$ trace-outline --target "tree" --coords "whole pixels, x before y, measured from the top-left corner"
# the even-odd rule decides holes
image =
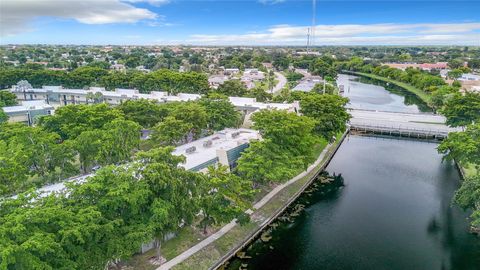
[[[300,100],[301,111],[304,115],[312,118],[316,121],[315,132],[328,140],[329,140],[339,132],[346,130],[346,122],[351,118],[345,107],[348,102],[348,99],[337,95],[324,95],[312,94],[310,95],[306,95]]]
[[[0,108],[2,107],[9,106],[13,106],[17,104],[17,99],[16,95],[8,91],[2,91],[4,90],[0,91]]]
[[[178,168],[178,164],[186,159],[182,156],[175,156],[171,154],[173,147],[156,148],[146,152],[140,152],[137,159],[140,163],[141,169],[140,171],[151,192],[151,212],[149,221],[154,231],[154,235],[156,238],[157,258],[161,257],[160,249],[162,241],[167,233],[173,232],[177,231],[180,225],[187,225],[192,224],[194,218],[199,212],[198,202],[199,198],[199,188],[204,177],[200,174],[188,171]]]
[[[87,173],[93,165],[97,164],[103,143],[104,131],[100,130],[88,130],[83,132],[72,141],[68,140],[64,143],[72,143],[72,146],[79,155],[80,168],[83,173]]]
[[[448,100],[445,105],[441,111],[443,115],[447,118],[446,124],[453,127],[466,126],[480,119],[480,94],[468,92],[463,95],[459,93],[455,95]]]
[[[199,104],[195,102],[182,102],[171,105],[171,111],[169,115],[175,118],[191,125],[191,132],[195,138],[199,137],[203,129],[207,128],[207,113],[204,107]]]
[[[84,131],[98,129],[102,128],[105,124],[124,116],[118,109],[112,108],[105,104],[85,105],[69,105],[58,108],[53,115],[40,118],[39,125],[49,131],[58,133],[62,139],[74,139]]]
[[[247,92],[247,90],[244,84],[239,80],[230,80],[226,81],[217,88],[216,92],[223,94],[227,96],[237,96],[242,97],[240,96],[245,96]]]
[[[143,99],[138,100],[128,100],[124,102],[117,107],[124,114],[126,119],[136,122],[145,128],[150,128],[154,126],[167,116],[169,112],[168,107],[163,105],[158,104],[154,101]]]
[[[104,125],[104,132],[102,138],[102,144],[99,160],[103,164],[114,164],[130,160],[133,150],[137,148],[140,142],[140,132],[141,128],[140,125],[132,121],[120,119],[116,119],[111,122]]]
[[[480,174],[477,174],[470,177],[465,178],[461,186],[457,191],[453,200],[464,209],[469,209],[467,208],[473,209],[473,213],[471,215],[472,222],[471,222],[473,226],[480,227]]]
[[[151,136],[151,140],[156,144],[164,146],[174,146],[183,143],[186,139],[193,126],[192,124],[179,120],[172,116],[168,116],[161,122],[156,125],[153,129]]]
[[[0,126],[3,123],[8,121],[8,115],[4,112],[2,108],[0,106]]]
[[[463,164],[471,163],[474,164],[480,164],[480,123],[476,123],[468,126],[464,132],[453,132],[449,133],[448,138],[446,139],[439,145],[438,150],[440,153],[445,154],[447,159],[454,159],[459,162]]]
[[[249,201],[252,199],[253,193],[251,186],[251,181],[243,179],[235,175],[228,172],[226,166],[220,166],[217,168],[209,166],[207,175],[201,183],[201,192],[200,207],[203,217],[200,223],[206,235],[208,226],[219,224],[230,221],[243,213],[250,205]]]
[[[235,108],[231,102],[226,99],[216,98],[202,98],[199,103],[200,105],[204,107],[207,114],[207,124],[208,128],[216,131],[225,129],[225,128],[238,126],[240,119],[240,114]]]
[[[272,99],[273,97],[273,95],[265,91],[263,88],[259,87],[254,87],[254,88],[249,90],[248,96],[255,98],[257,102],[267,102],[267,101]]]
[[[299,172],[300,167],[306,169],[309,163],[314,160],[313,153],[313,146],[317,141],[313,135],[313,131],[315,126],[315,121],[309,117],[296,115],[296,113],[276,110],[263,110],[256,113],[251,117],[254,122],[253,128],[259,130],[264,140],[257,142],[252,142],[249,147],[242,154],[238,162],[237,170],[240,175],[257,183],[274,182],[279,182],[284,181],[292,177]]]
[[[464,66],[464,61],[463,61],[460,59],[454,59],[448,62],[448,67],[449,65],[450,69],[457,69]]]

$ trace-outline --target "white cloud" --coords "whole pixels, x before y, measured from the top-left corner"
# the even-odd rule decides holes
[[[285,2],[287,0],[258,0],[259,3],[267,5],[272,5]]]
[[[60,0],[0,0],[0,36],[13,35],[33,29],[30,23],[33,19],[41,17],[50,17],[66,19],[73,19],[79,22],[87,24],[129,23],[134,23],[143,20],[154,20],[159,16],[148,9],[138,8],[130,4],[117,0],[84,0],[80,1]],[[148,2],[167,2],[158,0],[156,1],[151,0]]]
[[[123,0],[124,2],[135,3],[145,2],[151,4],[149,5],[158,6],[169,3],[171,1],[169,0]]]
[[[480,23],[424,24],[399,24],[388,23],[384,24],[373,24],[319,25],[315,27],[315,34],[314,45],[346,45],[363,44],[367,45],[372,44],[407,45],[417,45],[421,44],[430,45],[458,44],[459,45],[480,45]],[[227,45],[306,45],[308,26],[300,26],[278,25],[271,27],[265,31],[254,33],[219,35],[207,35],[197,34],[191,36],[188,42],[198,44]]]

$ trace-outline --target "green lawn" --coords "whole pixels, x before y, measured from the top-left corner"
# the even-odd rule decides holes
[[[431,104],[431,96],[422,90],[411,85],[406,83],[391,79],[373,74],[368,73],[356,72],[351,72],[351,73],[362,76],[394,84],[416,95],[423,101],[428,104]]]

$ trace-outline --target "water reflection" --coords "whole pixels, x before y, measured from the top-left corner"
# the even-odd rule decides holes
[[[345,90],[344,95],[350,99],[350,107],[356,109],[363,109],[385,111],[416,113],[423,112],[431,112],[431,109],[415,95],[395,85],[386,83],[382,81],[361,77],[354,76],[350,75],[340,74],[337,80],[337,85],[343,85]]]
[[[272,238],[267,242],[257,241],[246,250],[246,254],[253,257],[248,260],[235,260],[229,269],[238,269],[243,262],[246,269],[425,269],[477,269],[480,264],[480,247],[478,238],[468,233],[467,213],[450,203],[453,195],[459,184],[459,176],[453,164],[442,163],[442,158],[436,151],[436,144],[427,142],[355,136],[350,136],[342,145],[327,169],[332,174],[341,172],[346,186],[329,192],[321,190],[305,194],[300,202],[305,208],[300,215],[290,222],[279,223],[268,235]]]

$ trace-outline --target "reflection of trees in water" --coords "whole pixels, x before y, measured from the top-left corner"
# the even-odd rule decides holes
[[[408,106],[411,105],[416,105],[422,113],[423,112],[430,112],[433,110],[432,109],[428,107],[428,105],[415,95],[394,84],[390,84],[383,81],[377,80],[370,78],[364,77],[360,77],[358,80],[359,82],[369,84],[380,86],[385,88],[388,92],[404,97],[404,104]]]
[[[279,269],[293,269],[297,258],[302,254],[294,247],[306,239],[298,236],[295,232],[296,228],[301,227],[307,218],[304,211],[307,207],[314,205],[319,202],[333,201],[337,200],[341,193],[339,191],[344,185],[344,179],[341,174],[337,174],[330,175],[324,170],[311,185],[286,209],[284,213],[271,223],[260,235],[260,236],[234,257],[226,264],[224,269],[230,270],[235,269],[243,269],[258,268],[261,264],[262,270]],[[290,243],[291,245],[285,247],[284,243]],[[275,258],[274,262],[270,258]]]
[[[444,176],[439,181],[438,196],[440,196],[440,208],[437,216],[433,216],[429,222],[426,229],[431,238],[439,243],[450,257],[442,257],[442,269],[450,269],[461,270],[478,269],[475,265],[480,265],[480,238],[473,237],[468,231],[468,222],[464,221],[467,215],[456,206],[452,204],[453,191],[458,188],[459,176],[453,164],[449,164],[444,170]]]

